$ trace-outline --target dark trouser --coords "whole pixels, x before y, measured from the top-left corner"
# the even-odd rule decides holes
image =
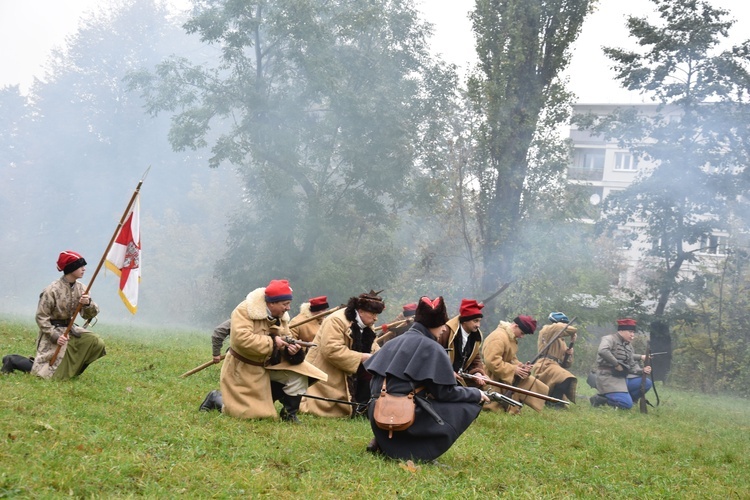
[[[29,373],[33,365],[33,358],[26,357],[15,354],[11,354],[3,357],[2,364],[2,368],[0,372],[5,373],[11,373],[16,370],[22,372]]]

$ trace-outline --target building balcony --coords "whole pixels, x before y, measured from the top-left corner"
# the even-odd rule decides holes
[[[602,181],[603,177],[604,169],[597,169],[579,168],[569,167],[567,173],[569,180],[590,181]]]

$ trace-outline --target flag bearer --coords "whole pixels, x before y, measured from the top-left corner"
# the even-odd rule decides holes
[[[77,307],[81,304],[81,317],[85,320],[93,319],[99,313],[99,308],[85,292],[85,286],[79,281],[85,273],[86,260],[78,253],[68,250],[60,253],[56,268],[64,275],[46,287],[41,293],[36,314],[36,321],[39,328],[37,343],[37,350],[31,372],[39,377],[47,379],[52,378],[62,380],[78,376],[92,363],[106,354],[103,340],[93,333],[76,325],[71,328],[68,336],[63,335]],[[60,346],[55,362],[51,366],[50,361]]]

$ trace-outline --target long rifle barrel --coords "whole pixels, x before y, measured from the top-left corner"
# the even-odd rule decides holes
[[[570,402],[555,398],[549,396],[524,389],[508,384],[492,380],[486,377],[470,374],[463,371],[459,371],[459,375],[464,378],[475,379],[473,380],[482,381],[489,385],[525,395],[539,398],[547,401],[569,405]]]
[[[537,355],[533,360],[528,363],[532,365],[536,363],[536,361],[546,355],[546,353],[549,349],[567,330],[577,318],[575,317],[569,321],[563,329],[559,332],[541,349]]]

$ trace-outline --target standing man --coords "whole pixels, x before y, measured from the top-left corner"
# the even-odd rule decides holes
[[[232,416],[240,418],[277,418],[274,400],[281,400],[283,407],[281,414],[282,420],[299,423],[297,416],[302,394],[307,390],[308,385],[327,378],[326,374],[305,361],[305,352],[296,344],[289,344],[282,338],[288,335],[289,311],[292,299],[292,291],[287,280],[271,280],[267,287],[258,288],[249,293],[244,301],[239,304],[231,314],[230,345],[221,372],[221,391],[211,391],[201,405],[200,410],[218,409]]]
[[[606,405],[622,409],[631,409],[634,401],[640,397],[641,379],[643,373],[649,374],[651,370],[650,365],[642,369],[636,358],[631,344],[635,336],[636,321],[629,318],[617,320],[617,332],[603,337],[600,343],[596,358],[597,372],[596,382],[598,394],[590,398],[591,405],[595,407]],[[647,393],[653,385],[651,380],[647,378],[645,388]],[[637,356],[642,362],[646,356]]]
[[[566,339],[571,338],[571,343],[576,340],[577,329],[569,324],[568,316],[560,312],[554,312],[549,315],[550,324],[544,326],[539,333],[538,344],[538,353],[548,346],[545,352],[535,363],[533,369],[535,376],[549,387],[550,396],[559,399],[567,398],[571,402],[575,403],[577,384],[577,378],[567,369],[572,366],[574,349],[566,344]],[[567,408],[562,403],[546,402],[546,405],[555,408]],[[565,331],[549,346],[550,341],[563,331]]]
[[[300,313],[291,320],[292,324],[305,320],[316,314],[328,309],[329,305],[326,296],[312,297],[308,302],[303,303],[300,307]],[[324,317],[321,317],[303,324],[297,327],[292,328],[291,331],[295,338],[307,342],[312,342],[323,321]]]
[[[533,317],[525,315],[519,315],[511,322],[501,321],[498,326],[485,340],[482,350],[482,354],[487,375],[493,380],[545,395],[549,393],[548,386],[530,374],[532,367],[529,363],[522,363],[517,359],[518,343],[519,339],[525,335],[533,335],[537,325]],[[545,401],[535,397],[513,393],[512,397],[539,412],[544,408]],[[507,408],[508,413],[517,414],[520,410],[512,405]],[[491,403],[490,409],[499,409],[499,403]]]
[[[57,262],[57,269],[62,272],[63,276],[46,287],[41,293],[36,314],[36,320],[39,330],[36,355],[30,372],[44,379],[53,378],[63,380],[78,376],[92,363],[106,354],[104,342],[100,337],[83,328],[73,325],[67,337],[63,335],[77,308],[81,304],[80,315],[85,320],[91,320],[98,314],[99,308],[85,292],[85,286],[78,280],[84,277],[86,261],[79,253],[68,250],[60,253]],[[50,361],[59,345],[60,350],[54,363],[50,366]]]
[[[378,349],[375,333],[372,328],[381,312],[386,308],[384,302],[376,292],[372,291],[349,299],[345,308],[334,313],[325,318],[314,340],[317,345],[309,350],[309,362],[328,375],[327,381],[311,387],[308,393],[313,396],[342,401],[365,404],[370,398],[369,382],[371,377],[361,365]],[[341,417],[356,416],[352,405],[306,397],[302,404],[302,411],[325,417]]]
[[[484,306],[473,299],[462,299],[459,310],[459,315],[448,321],[445,328],[438,341],[447,351],[458,383],[465,386],[484,387],[486,383],[474,380],[465,380],[457,374],[462,370],[473,375],[486,376],[480,353],[482,338],[480,327],[483,316],[482,310]]]
[[[405,430],[392,432],[379,428],[374,417],[374,404],[369,405],[368,412],[374,437],[367,447],[368,452],[382,453],[391,458],[430,461],[445,453],[481,412],[481,403],[489,402],[488,396],[478,389],[463,387],[457,384],[451,363],[445,351],[436,340],[441,336],[448,318],[445,304],[441,296],[433,300],[423,296],[418,304],[414,323],[406,333],[388,342],[365,363],[367,370],[372,373],[371,390],[372,397],[377,398],[384,388],[390,393],[406,395],[414,390],[416,399],[415,418],[413,424]]]

